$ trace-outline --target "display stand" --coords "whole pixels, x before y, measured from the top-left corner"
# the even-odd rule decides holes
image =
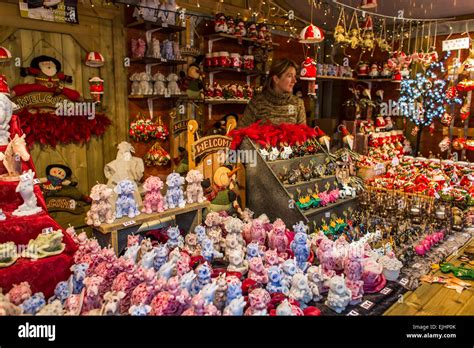
[[[66,248],[61,254],[36,260],[27,258],[18,258],[14,264],[5,268],[0,268],[0,287],[5,292],[9,291],[14,284],[18,284],[25,281],[29,283],[33,292],[43,292],[46,298],[53,294],[55,284],[68,278],[70,274],[70,268],[73,263],[73,254],[77,250],[77,246],[69,235],[63,231],[63,242]],[[62,230],[61,226],[48,215],[44,198],[39,186],[35,184],[34,191],[38,204],[43,209],[40,213],[29,216],[13,216],[12,213],[23,201],[19,193],[15,192],[19,181],[0,181],[0,206],[6,216],[6,220],[0,222],[0,243],[13,242],[17,245],[17,254],[25,247],[31,239],[35,239],[46,228],[53,228],[53,230]],[[17,116],[13,115],[10,126],[11,137],[22,134]],[[22,163],[22,171],[30,170],[37,173],[30,155],[30,160]],[[5,152],[6,146],[0,146],[0,152]],[[3,167],[0,163],[0,174],[2,174]]]
[[[202,223],[202,210],[209,206],[209,201],[201,203],[196,203],[187,205],[183,208],[170,209],[161,213],[147,214],[143,213],[132,219],[127,217],[119,219],[110,224],[103,224],[98,227],[93,227],[93,232],[101,246],[105,247],[111,245],[118,256],[125,248],[127,243],[127,237],[138,232],[144,223],[165,223],[173,220],[182,228],[186,231],[194,230],[194,227]]]
[[[317,185],[320,192],[325,190],[329,183],[329,189],[335,189],[336,176],[327,176],[297,183],[292,185],[281,182],[278,175],[283,172],[285,167],[289,169],[297,168],[300,164],[307,165],[311,160],[319,164],[325,163],[326,155],[323,153],[318,154],[301,157],[297,157],[287,160],[280,160],[269,162],[265,161],[258,153],[256,166],[246,165],[246,187],[247,207],[255,212],[256,216],[262,214],[266,214],[271,221],[280,218],[289,226],[302,221],[306,224],[310,224],[310,229],[314,228],[312,222],[315,221],[319,224],[322,219],[330,218],[332,214],[340,215],[349,208],[355,209],[357,205],[358,201],[357,197],[351,198],[340,199],[335,203],[322,207],[314,208],[306,210],[302,210],[296,205],[294,201],[297,195],[297,189],[304,193],[309,188],[313,188]],[[250,151],[258,151],[253,142],[246,138],[239,149]]]

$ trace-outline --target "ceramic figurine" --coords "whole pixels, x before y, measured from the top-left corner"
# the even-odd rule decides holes
[[[151,306],[145,304],[142,304],[138,305],[134,305],[129,308],[129,314],[132,316],[146,316],[150,313],[151,309]]]
[[[104,278],[100,276],[91,276],[85,278],[83,282],[85,287],[84,299],[83,300],[82,312],[83,314],[95,309],[99,309],[101,306],[101,298],[99,290],[101,284],[104,280]]]
[[[358,304],[362,301],[362,297],[364,293],[363,287],[365,282],[361,280],[363,269],[362,263],[360,259],[355,257],[346,257],[344,264],[344,273],[346,276],[346,285],[349,290],[351,290],[351,295],[352,295],[350,303],[352,305]]]
[[[215,293],[214,302],[213,302],[216,307],[220,312],[224,309],[226,302],[227,292],[227,288],[226,273],[221,273],[216,280],[217,288]]]
[[[3,316],[13,316],[13,315],[17,316],[22,314],[22,308],[10,302],[9,297],[4,295],[3,296],[0,290],[0,314]]]
[[[177,74],[172,73],[170,74],[169,74],[167,78],[168,84],[168,90],[169,94],[174,95],[180,95],[181,93],[178,83],[179,78]]]
[[[226,279],[227,284],[226,301],[226,306],[228,306],[232,300],[242,296],[242,283],[238,277],[234,276],[227,276]]]
[[[177,173],[172,173],[167,176],[166,183],[168,187],[165,198],[165,209],[185,208],[184,207],[186,203],[184,199],[184,195],[182,187],[184,183],[184,178]]]
[[[155,95],[163,95],[165,94],[166,86],[165,84],[166,80],[165,76],[162,73],[158,72],[154,75],[153,76],[153,81],[156,81],[154,82],[153,93]]]
[[[248,244],[247,245],[246,257],[248,261],[249,260],[255,257],[263,257],[265,252],[261,251],[260,247],[258,243],[253,242]]]
[[[221,224],[223,220],[219,213],[215,212],[209,212],[206,217],[205,222],[206,227],[207,225],[206,232],[208,237],[213,241],[214,247],[216,251],[220,252],[223,242]]]
[[[28,282],[23,282],[19,284],[14,284],[13,286],[7,294],[8,297],[11,303],[15,305],[19,305],[26,300],[31,297],[32,293],[31,288]]]
[[[210,239],[206,237],[205,236],[201,244],[201,253],[203,257],[206,261],[211,262],[215,258],[223,258],[224,255],[216,250],[215,250],[213,241]]]
[[[22,257],[27,258],[38,259],[56,255],[60,254],[64,251],[65,247],[65,243],[62,243],[63,239],[63,234],[61,230],[57,230],[50,233],[42,233],[38,235],[36,239],[31,239],[28,244],[27,248],[22,253]]]
[[[238,272],[242,274],[246,274],[248,270],[249,266],[249,261],[248,261],[244,259],[244,255],[241,249],[234,249],[228,253],[230,254],[225,255],[228,257],[229,263],[227,270],[230,272]]]
[[[288,238],[286,234],[286,224],[279,218],[274,221],[273,225],[273,229],[268,233],[268,245],[270,249],[276,249],[280,256],[286,255],[286,252],[289,246],[289,242]]]
[[[0,244],[0,268],[3,268],[8,267],[14,264],[17,260],[19,256],[17,253],[17,247],[14,242],[8,242]]]
[[[13,211],[12,215],[17,216],[28,216],[36,214],[42,211],[41,207],[37,206],[37,198],[34,192],[34,185],[33,181],[34,177],[34,173],[31,169],[21,175],[19,183],[16,188],[15,192],[19,192],[24,202],[23,204],[18,207],[15,211]]]
[[[78,264],[71,266],[71,271],[74,273],[70,276],[69,281],[69,286],[72,291],[72,294],[77,294],[81,293],[82,289],[84,288],[84,284],[83,282],[86,277],[86,273],[88,268],[88,264],[82,263],[83,264]]]
[[[42,292],[38,292],[23,302],[20,306],[23,310],[23,314],[27,314],[34,315],[46,305],[46,301],[45,300],[44,295]]]
[[[126,179],[119,182],[113,191],[118,195],[115,206],[116,208],[116,218],[119,219],[126,216],[133,218],[141,213],[138,209],[138,206],[134,198],[134,193],[137,188],[134,182]]]
[[[158,17],[161,21],[163,23],[165,23],[169,25],[175,25],[176,23],[176,13],[178,9],[178,7],[176,3],[176,0],[166,0],[165,2],[161,4],[159,8]]]
[[[201,245],[199,244],[197,235],[193,233],[189,233],[185,236],[185,240],[184,251],[186,252],[191,256],[197,256],[201,255]]]
[[[227,259],[227,255],[234,251],[242,253],[243,258],[244,254],[245,249],[244,248],[239,242],[237,235],[229,233],[226,237],[225,240],[225,246],[224,255],[226,255],[225,259]]]
[[[377,64],[375,63],[374,62],[371,66],[369,73],[369,76],[373,78],[375,78],[379,76],[379,68]]]
[[[229,217],[224,223],[224,227],[228,234],[233,235],[236,237],[238,243],[242,248],[243,252],[245,249],[245,242],[242,236],[242,232],[244,227],[244,223],[239,219],[237,218]]]
[[[229,16],[227,18],[227,23],[226,21],[227,27],[227,34],[234,35],[235,35],[235,31],[236,31],[235,27],[235,23],[233,17]]]
[[[206,230],[204,226],[200,225],[199,225],[195,227],[194,232],[195,233],[197,237],[197,241],[201,244],[203,240],[206,236]]]
[[[346,287],[344,277],[336,275],[327,281],[327,285],[329,288],[329,294],[324,304],[336,312],[341,314],[349,304],[352,298],[352,294],[350,290]]]
[[[170,227],[167,229],[167,233],[168,239],[165,245],[170,250],[171,250],[177,247],[182,248],[184,247],[184,240],[180,233],[179,227],[175,226],[177,227]]]
[[[153,176],[148,177],[143,186],[145,193],[145,198],[143,204],[142,212],[149,214],[156,212],[160,213],[164,211],[164,199],[161,193],[161,189],[163,188],[163,182],[159,177]]]
[[[120,308],[121,302],[126,295],[124,292],[120,291],[108,291],[104,296],[104,303],[101,311],[101,315],[112,316],[120,315]]]
[[[280,153],[280,159],[285,160],[290,159],[293,153],[291,146],[284,146]]]
[[[211,283],[211,268],[208,263],[203,263],[205,264],[202,264],[196,268],[195,272],[197,276],[193,282],[191,288],[191,295],[195,295],[202,290],[203,287],[208,284]]]
[[[141,258],[140,263],[142,268],[147,269],[152,269],[154,266],[154,262],[157,254],[157,250],[155,247],[144,254]]]
[[[142,73],[139,73],[137,78],[138,80],[138,95],[152,95],[153,93],[153,86],[151,82],[153,77],[149,74],[145,72],[140,72]]]
[[[65,315],[73,315],[77,316],[80,315],[82,307],[84,292],[79,293],[81,294],[73,294],[68,297],[64,303]]]
[[[268,314],[267,307],[271,300],[271,296],[265,289],[257,288],[252,291],[249,295],[249,302],[250,306],[245,312],[245,316],[259,316],[263,315],[264,316]]]
[[[285,288],[290,289],[293,276],[300,271],[298,268],[294,259],[287,259],[281,266],[283,273],[283,278],[282,283]]]
[[[161,53],[162,59],[170,60],[174,60],[173,49],[173,42],[169,40],[164,40],[162,45],[162,49]]]
[[[180,286],[182,289],[186,289],[190,294],[191,290],[192,284],[194,280],[197,276],[194,272],[194,270],[190,270],[190,271],[182,276],[180,280]]]
[[[243,296],[241,296],[234,299],[230,302],[228,306],[226,306],[223,312],[224,317],[225,316],[242,316],[243,314],[244,309],[247,303],[246,302]]]
[[[247,34],[246,26],[244,21],[240,19],[236,20],[237,25],[235,29],[235,33],[234,35],[238,37],[245,37]]]
[[[31,158],[26,146],[25,137],[27,135],[23,134],[20,138],[16,133],[14,137],[8,144],[4,153],[0,152],[0,161],[3,161],[3,164],[7,171],[8,177],[17,178],[21,174],[22,168],[22,161],[27,161]]]
[[[276,161],[279,157],[280,153],[278,149],[279,148],[273,147],[272,148],[269,154],[268,160],[271,161]]]
[[[268,268],[268,282],[266,286],[266,289],[270,294],[275,293],[288,293],[289,289],[284,289],[283,283],[282,285],[283,275],[281,269],[277,266],[272,266]]]
[[[10,121],[12,116],[13,110],[13,104],[11,100],[4,94],[0,92],[0,146],[9,144],[10,134],[9,130],[10,126]]]
[[[270,249],[264,252],[264,258],[265,266],[268,267],[273,266],[277,266],[284,261],[283,259],[279,257],[277,252],[276,249]]]
[[[310,254],[310,244],[308,240],[307,235],[304,231],[296,233],[293,241],[291,242],[290,246],[295,256],[298,267],[304,272],[308,266],[308,262],[307,261]]]
[[[200,185],[204,178],[201,172],[197,170],[190,170],[186,177],[187,186],[186,190],[187,202],[188,204],[197,203],[201,203],[206,199],[203,195],[203,187]]]
[[[248,25],[247,32],[247,37],[253,39],[257,39],[258,37],[258,33],[257,28],[255,23],[251,23]]]
[[[263,263],[263,259],[260,257],[253,257],[249,262],[249,269],[248,278],[255,281],[256,282],[262,284],[264,284],[268,283],[268,276],[267,271]]]
[[[139,245],[138,242],[136,244],[129,246],[126,249],[123,257],[126,259],[131,260],[134,264],[137,262],[138,254],[140,250],[140,243]]]
[[[258,151],[260,155],[264,161],[268,161],[269,155],[270,155],[268,151],[266,150],[268,149],[262,148],[264,149],[259,149]]]
[[[243,233],[243,237],[247,242],[248,243],[254,242],[258,243],[261,247],[265,247],[267,235],[267,231],[265,230],[263,222],[258,219],[254,219],[252,222],[251,227],[249,231],[244,231]]]
[[[131,91],[130,95],[134,96],[135,95],[140,95],[140,87],[139,83],[140,79],[140,74],[138,73],[133,73],[130,77],[129,79],[132,83],[131,87]]]
[[[286,299],[278,305],[275,311],[275,315],[278,316],[304,316],[304,312],[298,306],[291,304],[289,300],[287,299]]]
[[[299,302],[301,308],[305,308],[309,302],[313,300],[313,295],[312,291],[309,286],[307,276],[302,273],[298,273],[293,276],[290,290],[288,296],[293,299]]]
[[[362,279],[364,283],[363,287],[364,293],[374,293],[380,291],[384,287],[386,283],[386,279],[383,275],[383,266],[379,264],[374,258],[369,258],[364,260]]]
[[[62,304],[60,300],[55,300],[41,308],[36,314],[38,316],[60,316],[64,315],[65,311]]]
[[[191,267],[190,265],[191,261],[191,256],[187,253],[183,251],[184,252],[180,252],[180,256],[178,260],[177,261],[177,266],[176,264],[177,270],[177,276],[181,277],[183,275],[190,271]]]
[[[132,56],[135,58],[142,58],[145,56],[146,46],[146,42],[141,38],[137,39],[133,39],[131,40],[131,44]]]
[[[180,48],[179,43],[178,41],[173,41],[173,55],[175,60],[182,60],[181,52]]]
[[[215,18],[215,26],[214,28],[216,33],[226,33],[228,32],[228,28],[225,15],[222,13],[218,13]]]
[[[312,266],[308,268],[307,273],[308,283],[309,287],[312,291],[313,301],[316,302],[320,301],[322,298],[321,294],[323,293],[324,289],[323,290],[324,276],[320,266]]]

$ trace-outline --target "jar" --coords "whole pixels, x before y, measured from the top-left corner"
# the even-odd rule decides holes
[[[207,68],[211,67],[212,65],[212,53],[206,53],[204,62],[204,66]]]
[[[254,57],[253,55],[245,55],[244,58],[244,68],[249,70],[253,70],[255,68]]]
[[[233,68],[241,68],[242,66],[242,59],[240,54],[238,53],[231,53],[230,56],[230,62],[231,60],[230,66]]]
[[[219,53],[219,66],[222,67],[229,67],[230,65],[230,63],[229,52],[226,52],[224,51]]]
[[[212,53],[212,59],[211,63],[212,62],[211,66],[214,67],[219,67],[220,65],[219,52],[216,52]]]

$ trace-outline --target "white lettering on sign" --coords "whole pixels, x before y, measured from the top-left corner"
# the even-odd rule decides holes
[[[379,292],[385,295],[390,294],[388,293],[392,292],[392,289],[387,287],[386,287]]]
[[[467,37],[466,38],[462,38],[449,40],[444,40],[442,43],[442,49],[443,51],[447,51],[463,49],[468,49],[470,46],[470,39],[471,38]]]
[[[368,310],[374,305],[374,303],[368,300],[367,300],[361,304],[360,303],[360,307],[361,307]]]
[[[358,316],[361,314],[356,311],[355,310],[351,310],[347,315],[348,316]]]

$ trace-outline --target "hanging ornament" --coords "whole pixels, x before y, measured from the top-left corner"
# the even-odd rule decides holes
[[[448,127],[451,125],[451,122],[453,118],[453,116],[447,112],[445,112],[441,118],[440,121],[443,126]]]
[[[459,82],[456,88],[459,91],[470,91],[474,90],[474,80],[468,79],[462,80],[464,81]]]
[[[316,63],[313,58],[309,57],[308,56],[302,64],[302,67],[300,75],[300,79],[309,81],[308,90],[308,95],[316,95],[316,87],[315,89],[316,84],[315,84],[317,72],[317,67]]]
[[[457,150],[458,151],[463,150],[465,146],[466,139],[464,138],[458,137],[460,138],[457,138],[452,141],[452,145],[453,149]]]
[[[362,0],[362,2],[360,6],[360,8],[365,9],[372,9],[377,7],[377,0]]]
[[[102,78],[96,76],[88,80],[90,85],[90,93],[96,103],[101,103],[104,92],[103,82],[105,81],[101,79]]]
[[[85,65],[87,66],[96,68],[104,66],[105,60],[102,54],[98,52],[92,51],[87,54],[85,60]]]
[[[299,42],[301,43],[310,44],[314,44],[322,42],[324,39],[324,33],[322,29],[312,24],[308,25],[310,26],[307,26],[301,31],[300,36]]]
[[[357,49],[362,41],[361,34],[357,17],[357,11],[354,11],[352,17],[351,16],[351,21],[349,25],[350,34],[348,38],[348,42],[350,45],[351,49]],[[353,24],[354,22],[354,26],[353,28]]]
[[[163,123],[161,117],[158,117],[158,121],[155,125],[153,137],[159,140],[165,140],[167,139],[169,135],[169,131],[166,125],[164,124]]]
[[[12,56],[11,57],[11,52],[6,48],[2,46],[0,46],[0,62],[6,62],[10,60]]]
[[[341,11],[339,15],[338,21],[334,30],[334,35],[335,43],[344,45],[349,43],[349,34],[347,31],[344,7],[341,7]]]
[[[429,133],[432,137],[435,131],[435,127],[434,123],[431,123],[429,127]]]
[[[439,147],[441,151],[442,152],[446,152],[449,148],[451,146],[451,142],[448,136],[447,136],[443,138],[443,140],[439,143]]]
[[[464,121],[469,117],[470,113],[470,102],[468,102],[467,97],[464,101],[464,103],[460,110],[460,117],[462,121]]]
[[[466,73],[468,74],[474,72],[474,48],[473,46],[470,50],[469,56],[468,57],[462,64],[457,73],[460,74]]]
[[[416,126],[412,129],[411,134],[412,136],[416,136],[418,133],[420,129],[418,126]]]
[[[7,80],[5,75],[0,74],[0,94],[6,94],[4,95],[10,96],[10,91]]]
[[[160,142],[156,142],[145,155],[144,158],[143,157],[146,166],[164,166],[168,164],[171,158],[169,154],[159,143]]]
[[[371,16],[367,14],[366,19],[366,20],[364,24],[363,32],[362,36],[363,38],[360,44],[361,47],[370,51],[372,51],[375,47],[374,35],[373,30],[373,21]]]

